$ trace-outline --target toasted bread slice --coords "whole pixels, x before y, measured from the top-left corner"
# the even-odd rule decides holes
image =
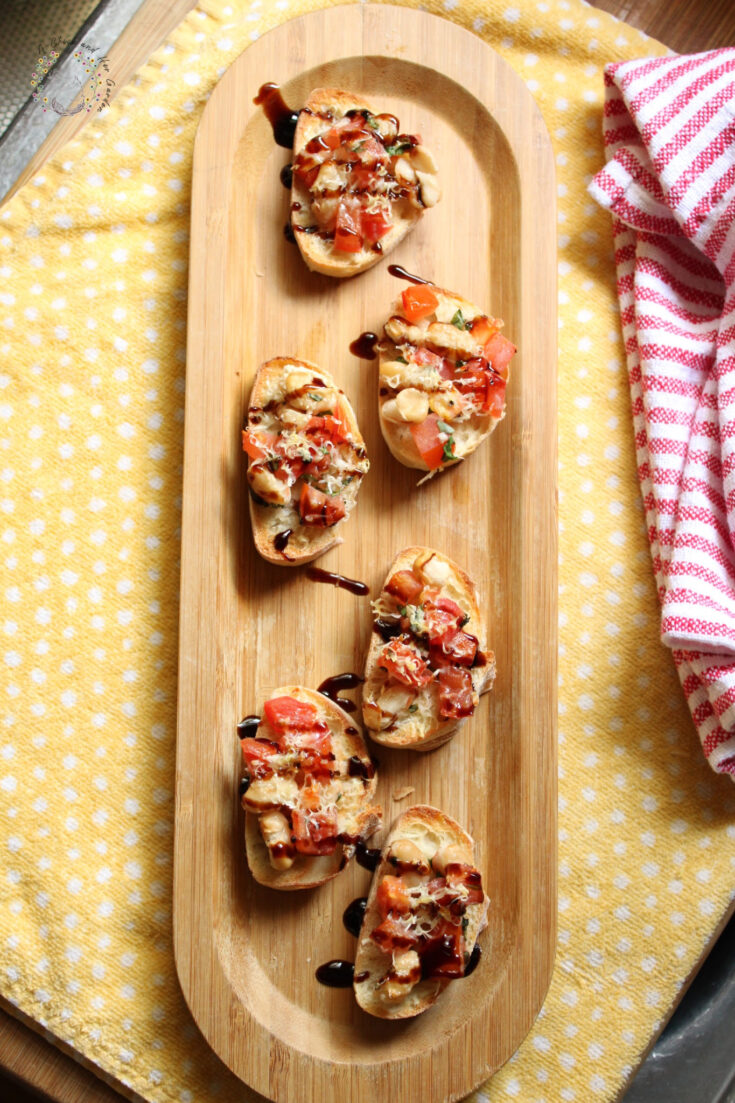
[[[440,199],[436,165],[433,156],[416,135],[399,134],[399,121],[390,114],[376,115],[361,96],[337,89],[317,88],[310,95],[298,118],[294,143],[291,226],[301,254],[310,269],[337,278],[352,276],[373,266],[402,240],[428,208]]]
[[[394,560],[381,593],[373,605],[375,617],[366,664],[362,698],[363,718],[372,740],[387,746],[430,752],[451,738],[465,717],[471,715],[479,701],[479,695],[491,687],[495,676],[495,655],[486,649],[486,626],[478,602],[475,585],[465,571],[445,555],[430,548],[417,546],[404,549]]]
[[[245,839],[248,864],[256,881],[281,891],[316,887],[335,876],[354,853],[358,840],[370,837],[381,826],[382,810],[373,804],[378,777],[362,736],[349,715],[324,695],[301,686],[288,686],[277,689],[264,706],[264,714],[257,730],[257,738],[242,739],[243,764],[247,786],[240,800],[246,812]]]
[[[353,510],[361,482],[370,465],[352,405],[329,373],[309,361],[284,356],[265,362],[257,372],[252,388],[246,428],[243,432],[243,447],[249,457],[247,475],[250,492],[250,511],[254,543],[260,555],[273,564],[298,565],[311,561],[336,544],[341,520]]]
[[[465,459],[485,440],[504,416],[508,364],[516,349],[499,331],[504,322],[488,316],[463,297],[433,285],[408,286],[394,304],[380,343],[379,407],[381,431],[391,452],[403,465],[436,473]]]
[[[452,818],[436,808],[424,805],[411,807],[393,823],[372,882],[359,937],[354,970],[354,990],[358,1005],[373,1016],[389,1019],[402,1019],[415,1016],[428,1009],[455,977],[460,983],[481,930],[485,927],[489,901],[482,889],[481,878],[474,866],[474,840]]]

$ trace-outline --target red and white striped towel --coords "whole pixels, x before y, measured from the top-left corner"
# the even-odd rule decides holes
[[[735,776],[735,49],[723,49],[692,56],[674,56],[608,65],[605,72],[604,136],[608,162],[589,187],[594,197],[613,214],[618,287],[629,374],[639,475],[662,614],[662,640],[670,646],[707,760],[715,770]]]

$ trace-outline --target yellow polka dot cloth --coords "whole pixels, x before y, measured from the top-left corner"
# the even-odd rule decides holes
[[[213,1055],[193,1024],[177,985],[171,935],[179,520],[185,375],[189,197],[194,136],[204,103],[228,64],[260,34],[320,0],[203,0],[113,102],[0,212],[0,702],[0,995],[114,1079],[151,1101],[247,1100],[254,1097]],[[664,47],[576,0],[433,0],[425,6],[481,36],[518,71],[542,108],[554,147],[557,168],[560,320],[560,648],[559,939],[553,980],[539,1019],[515,1056],[474,1098],[545,1103],[616,1099],[730,906],[735,870],[735,789],[707,768],[667,650],[658,640],[658,611],[637,480],[624,354],[620,335],[609,217],[588,197],[585,185],[602,164],[603,65],[611,60],[663,54]]]

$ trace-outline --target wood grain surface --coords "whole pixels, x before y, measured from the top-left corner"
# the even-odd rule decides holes
[[[0,1010],[0,1098],[20,1099],[19,1082],[35,1097],[37,1092],[60,1103],[75,1103],[79,1100],[107,1102],[110,1093],[107,1085],[91,1079],[90,1073],[64,1052],[47,1043],[42,1036],[19,1024],[6,1011]],[[593,5],[640,29],[681,54],[735,44],[735,5],[729,0],[663,0],[591,0]],[[118,40],[115,56],[116,94],[125,86],[125,82],[164,40],[169,31],[196,5],[194,0],[148,0]],[[90,118],[85,112],[69,118],[61,119],[17,184],[13,191],[40,170],[44,163],[67,143]],[[719,932],[719,927],[713,932],[711,946]]]
[[[394,1098],[445,1101],[463,1096],[512,1055],[540,1010],[553,967],[556,909],[556,269],[554,168],[550,140],[534,101],[516,73],[475,36],[423,12],[385,6],[353,5],[305,15],[263,37],[229,69],[209,100],[197,134],[194,155],[185,432],[174,896],[175,953],[182,990],[204,1036],[237,1076],[271,1099],[341,1103]],[[368,599],[308,581],[304,569],[270,565],[253,548],[240,436],[255,370],[265,359],[292,354],[323,365],[347,392],[358,418],[372,465],[340,545],[319,559],[319,566],[366,583],[375,598],[395,554],[408,545],[433,545],[465,568],[478,585],[498,669],[495,686],[452,742],[426,756],[381,749],[378,794],[388,822],[407,805],[393,801],[393,791],[412,786],[411,803],[436,805],[468,829],[476,841],[476,861],[491,901],[481,966],[465,982],[452,984],[432,1011],[401,1025],[370,1018],[356,1006],[352,991],[326,989],[315,982],[315,967],[333,958],[354,959],[355,943],[340,921],[350,900],[366,894],[371,876],[355,863],[318,891],[284,895],[256,885],[245,868],[237,794],[240,766],[236,725],[286,681],[315,688],[328,675],[363,669],[373,619]],[[364,330],[379,331],[402,287],[383,263],[348,281],[310,273],[281,233],[291,198],[277,181],[290,153],[274,145],[271,129],[252,97],[277,71],[287,103],[302,104],[313,87],[344,87],[400,118],[402,132],[420,133],[439,164],[443,198],[389,257],[501,317],[519,351],[511,366],[506,418],[472,458],[417,489],[418,472],[398,465],[382,442],[377,415],[378,365],[350,355],[350,342]]]

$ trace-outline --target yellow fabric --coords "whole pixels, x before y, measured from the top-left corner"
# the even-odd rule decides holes
[[[183,419],[189,195],[193,140],[204,101],[225,68],[259,33],[319,3],[206,0],[193,12],[112,104],[0,213],[0,534],[3,733],[0,744],[0,993],[88,1058],[150,1100],[243,1100],[251,1095],[220,1063],[195,1029],[178,989],[171,943],[171,879],[177,638],[178,536]],[[626,374],[619,330],[609,219],[585,193],[586,182],[601,165],[602,64],[610,60],[662,54],[664,47],[578,1],[445,0],[425,6],[477,32],[517,69],[539,101],[554,144],[558,172],[560,307],[560,819],[559,938],[555,972],[542,1015],[517,1054],[476,1097],[536,1101],[614,1099],[727,909],[733,886],[735,797],[730,780],[714,776],[705,764],[668,654],[658,643],[658,613],[636,476]]]

